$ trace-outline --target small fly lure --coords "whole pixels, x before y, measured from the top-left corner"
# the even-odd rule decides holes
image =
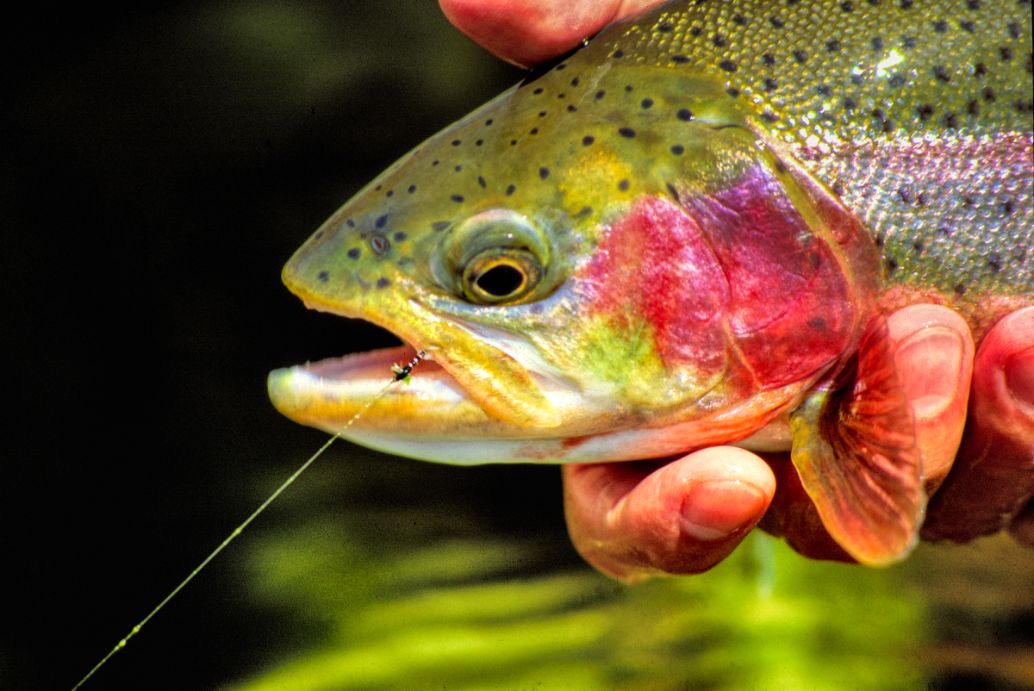
[[[396,363],[391,365],[392,376],[378,393],[370,398],[368,402],[285,480],[213,550],[138,623],[72,687],[72,691],[77,691],[89,680],[117,653],[124,648],[131,639],[202,571],[287,489],[359,418],[394,385],[400,382],[408,383],[413,370],[426,356],[426,352],[421,350],[408,362],[403,365]]]

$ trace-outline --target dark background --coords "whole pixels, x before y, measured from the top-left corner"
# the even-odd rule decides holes
[[[3,441],[3,569],[7,576],[0,648],[0,686],[6,689],[69,688],[272,489],[327,438],[281,418],[266,401],[265,375],[280,366],[395,342],[371,327],[309,312],[279,284],[279,269],[293,251],[349,195],[406,150],[519,78],[519,72],[492,59],[448,26],[432,2],[166,2],[162,10],[38,5],[20,19],[5,19],[9,57],[3,109],[6,169],[2,247],[6,405]],[[236,548],[286,516],[275,507],[113,659],[86,688],[202,689],[237,677],[267,661],[276,642],[294,635],[282,619],[249,603]],[[564,539],[556,469],[512,468],[457,469],[360,454],[342,442],[321,463],[320,473],[346,462],[388,473],[369,501],[433,500],[435,493],[482,507],[486,522],[504,531],[539,526]],[[390,464],[407,464],[402,479],[392,482]]]

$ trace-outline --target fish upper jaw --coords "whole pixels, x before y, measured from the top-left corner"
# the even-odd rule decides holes
[[[428,362],[421,364],[411,385],[392,387],[391,395],[370,406],[355,426],[389,427],[403,423],[429,434],[503,434],[513,436],[541,435],[564,424],[567,412],[582,410],[579,387],[550,368],[522,335],[492,327],[481,327],[441,315],[414,298],[401,297],[398,291],[381,291],[337,299],[306,280],[296,265],[289,264],[284,271],[284,282],[310,309],[367,320],[392,332],[408,346],[349,356],[274,371],[269,378],[270,397],[278,410],[298,422],[337,431],[386,387],[392,376],[391,364],[405,364],[420,351]]]

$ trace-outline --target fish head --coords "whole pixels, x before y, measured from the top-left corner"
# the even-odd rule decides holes
[[[857,267],[868,260],[858,227],[819,186],[782,159],[723,85],[710,75],[678,75],[657,65],[621,64],[588,56],[544,70],[420,145],[352,198],[301,247],[283,270],[284,282],[311,308],[372,322],[398,335],[405,347],[274,371],[268,384],[274,405],[292,419],[337,433],[369,446],[408,456],[447,462],[611,460],[664,455],[686,448],[745,438],[787,410],[857,339],[869,292]],[[409,383],[389,386],[392,362],[405,363],[418,352],[422,357]]]

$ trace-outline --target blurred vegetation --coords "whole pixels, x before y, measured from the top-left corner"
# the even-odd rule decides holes
[[[767,535],[755,533],[731,558],[707,574],[628,587],[614,583],[573,560],[563,534],[554,526],[514,535],[488,530],[475,502],[461,502],[439,493],[402,495],[396,507],[377,506],[381,473],[406,486],[409,462],[379,457],[363,462],[361,450],[332,469],[325,467],[306,481],[307,489],[281,509],[293,524],[253,542],[248,559],[255,598],[266,607],[279,611],[297,629],[299,646],[270,655],[263,672],[229,687],[238,691],[381,689],[889,689],[952,688],[958,680],[979,681],[978,688],[1022,689],[1034,683],[1034,654],[1030,631],[1018,631],[1014,641],[1001,639],[1002,623],[1024,627],[1034,613],[1034,555],[998,538],[964,548],[923,546],[908,563],[883,571],[804,560]]]

